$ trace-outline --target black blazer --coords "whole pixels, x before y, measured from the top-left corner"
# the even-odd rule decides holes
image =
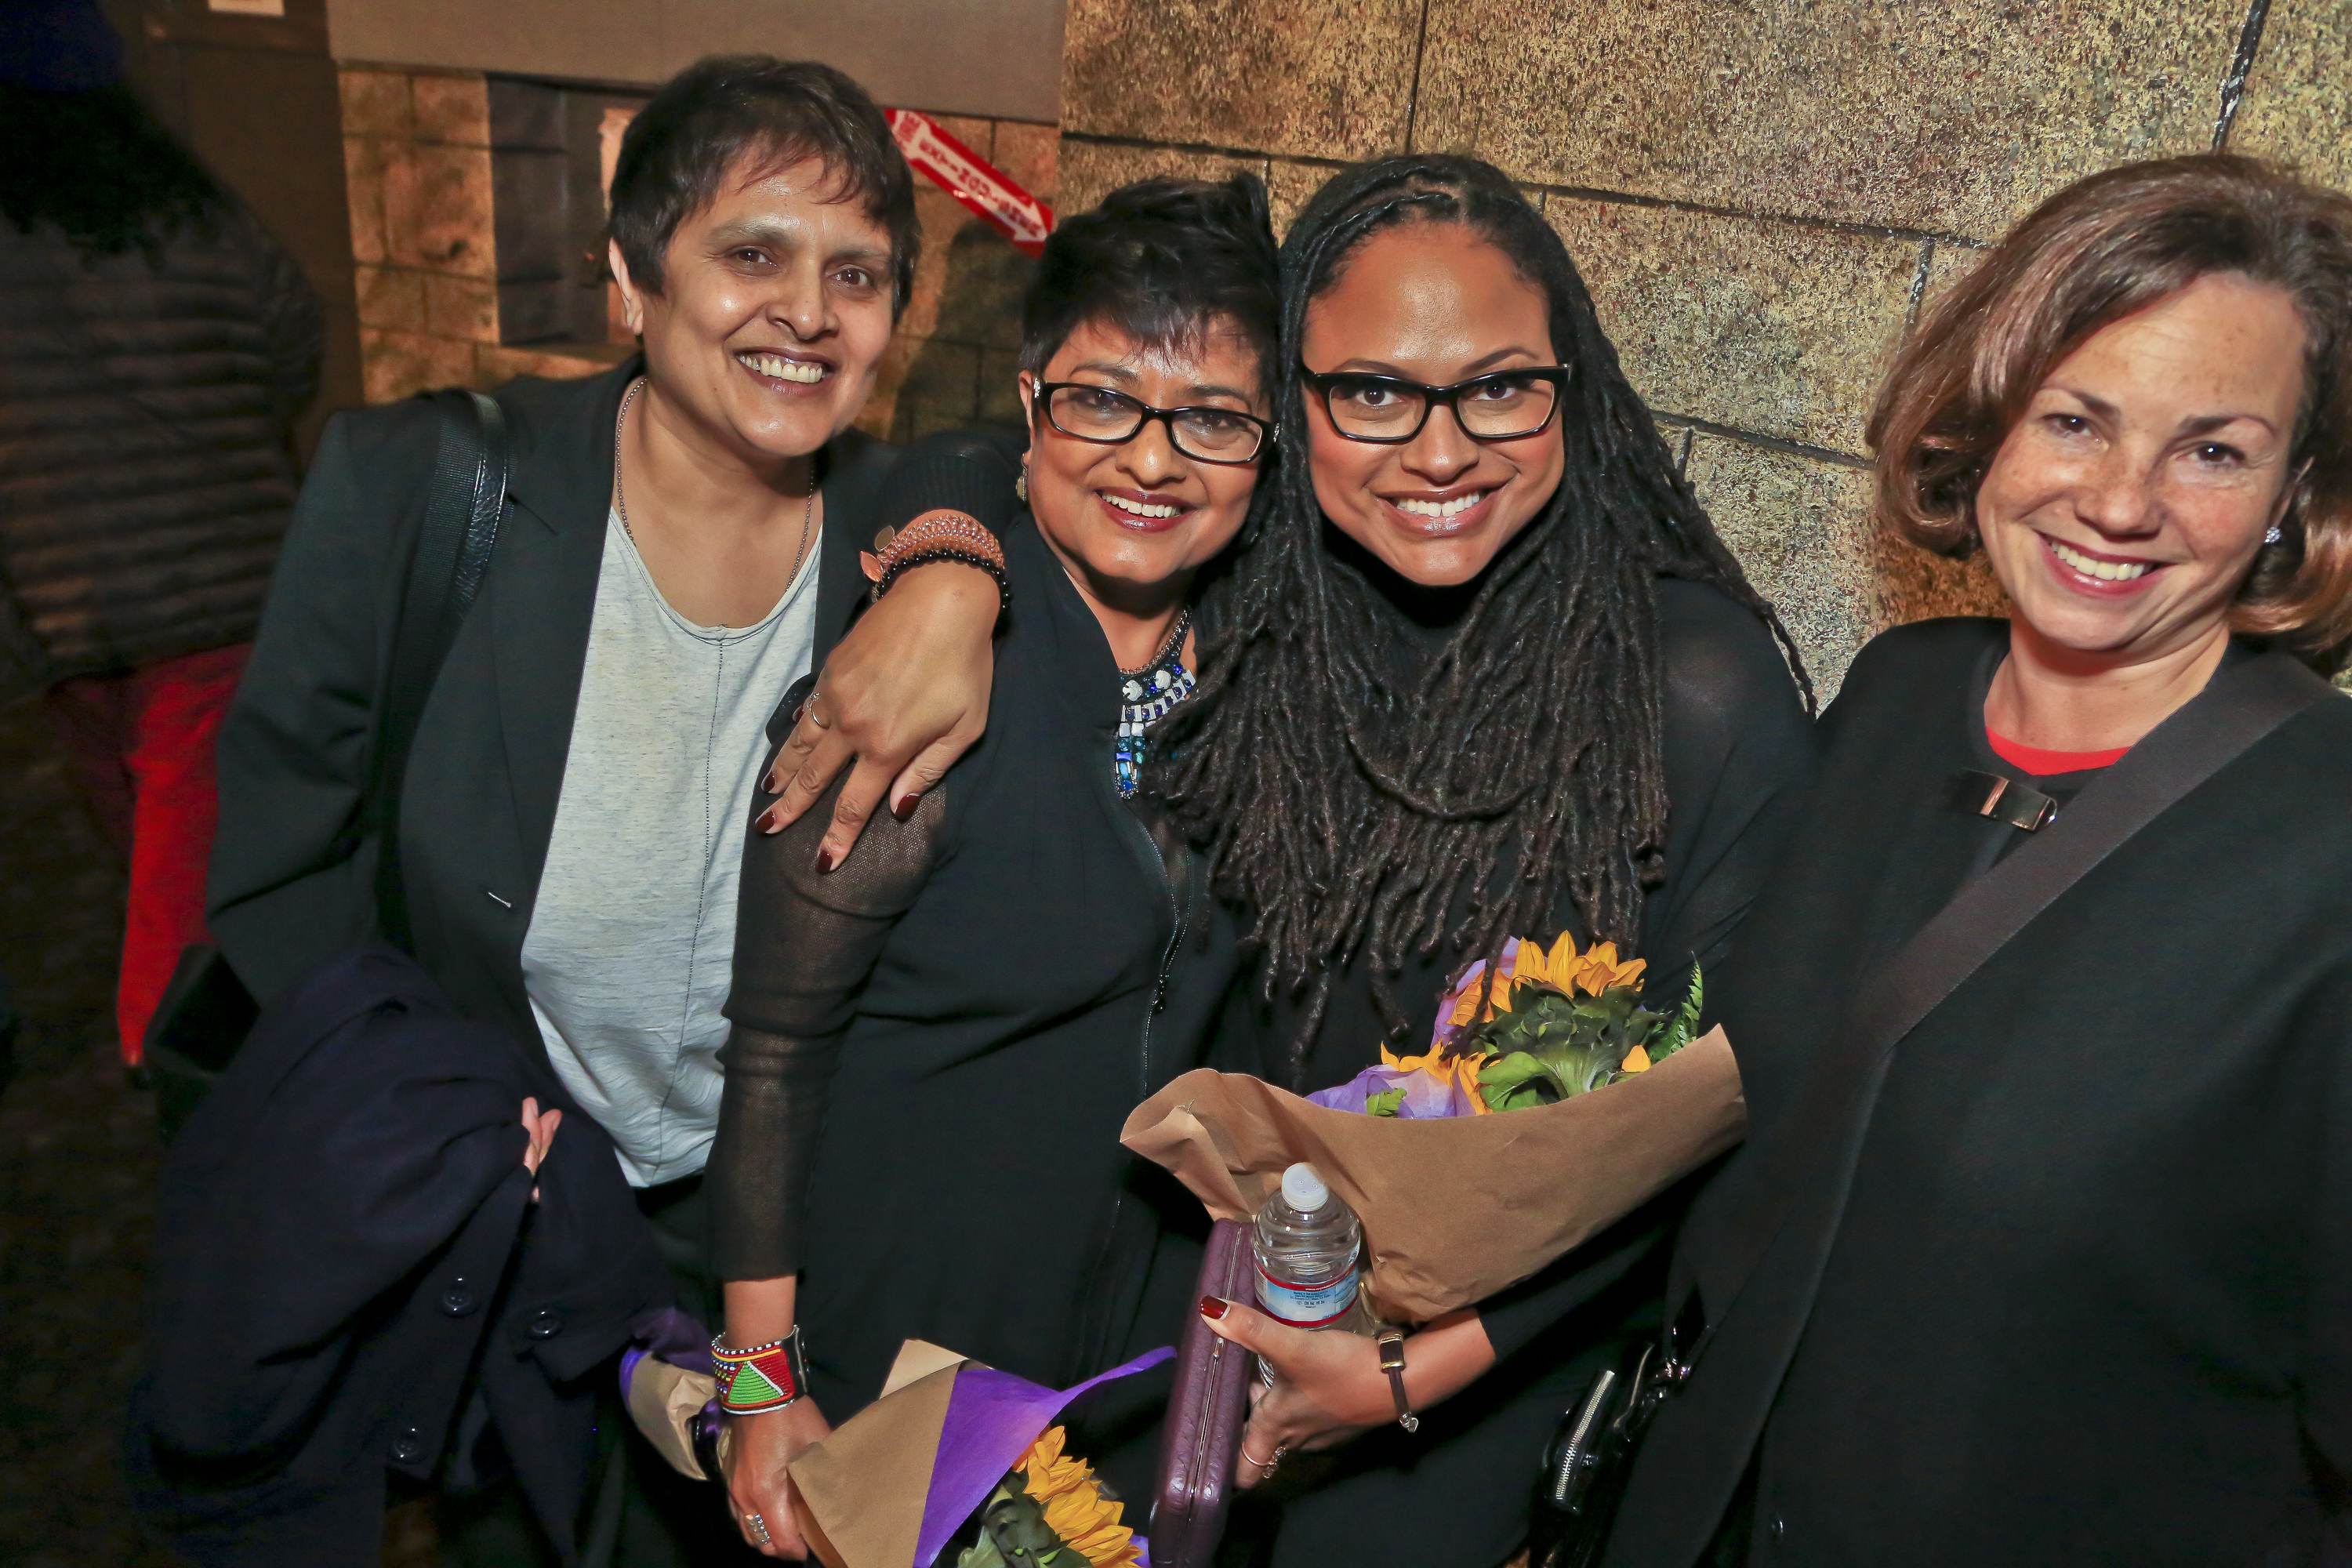
[[[671,1321],[672,1285],[604,1137],[586,1118],[564,1125],[562,1152],[535,1178],[523,1168],[520,1099],[557,1095],[554,1078],[493,1026],[462,1019],[410,958],[379,943],[327,963],[265,1013],[236,1064],[173,1143],[162,1184],[142,1364],[125,1427],[131,1497],[182,1556],[198,1564],[378,1563],[387,1471],[465,1489],[482,1447],[501,1452],[562,1562],[576,1561],[572,1529],[595,1464],[601,1379],[591,1375],[633,1338],[646,1339]]]
[[[1694,1211],[1677,1257],[1715,1334],[1647,1436],[1605,1562],[1626,1568],[1681,1568],[1701,1560],[1726,1510],[1757,1561],[1822,1564],[2278,1563],[2352,1563],[2352,887],[2343,800],[2352,775],[2352,702],[2324,701],[2269,734],[2107,857],[1923,1018],[1893,1052],[1817,1281],[1790,1247],[1751,1267],[1727,1215],[1781,1212],[1745,1187],[1789,1145],[1824,1142],[1793,1114],[1801,1082],[1863,977],[2024,835],[1945,804],[1954,771],[2010,772],[1983,742],[1982,700],[2008,640],[2005,622],[1950,620],[1892,631],[1864,650],[1830,715],[1823,771],[1800,833],[1710,993],[1740,1059],[1752,1119],[1748,1146]],[[2072,774],[2086,804],[2102,782]]]
[[[607,522],[618,402],[643,364],[637,360],[584,381],[518,380],[498,394],[510,430],[509,506],[481,593],[457,637],[424,714],[407,767],[400,819],[402,872],[416,955],[467,1016],[500,1023],[536,1049],[543,1049],[525,996],[520,960],[551,834],[583,671]],[[404,583],[405,542],[414,538],[434,459],[436,412],[419,400],[341,415],[327,426],[280,557],[251,660],[217,742],[220,813],[210,872],[208,920],[219,945],[247,986],[266,1002],[325,959],[375,934],[373,845],[359,818],[368,751]],[[856,557],[873,531],[875,498],[892,449],[853,430],[826,447],[815,654],[821,662],[852,618],[865,585]]]

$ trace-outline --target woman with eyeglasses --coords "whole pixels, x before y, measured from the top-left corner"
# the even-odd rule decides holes
[[[1181,1323],[1194,1264],[1180,1256],[1150,1284],[1164,1223],[1198,1205],[1118,1144],[1127,1110],[1170,1078],[1196,1066],[1238,963],[1232,931],[1205,919],[1205,877],[1134,784],[1161,721],[1194,689],[1191,585],[1241,529],[1275,432],[1270,408],[1276,333],[1276,253],[1260,184],[1244,176],[1219,184],[1160,179],[1124,188],[1055,230],[1026,301],[1019,377],[1031,437],[1018,482],[1034,523],[1003,534],[1009,603],[986,735],[908,813],[879,817],[836,866],[823,846],[829,813],[751,838],[744,869],[723,1101],[710,1167],[718,1270],[727,1282],[723,1342],[768,1370],[732,1391],[731,1504],[748,1540],[773,1556],[801,1557],[783,1467],[794,1454],[877,1395],[902,1341],[919,1336],[1044,1384],[1067,1384],[1171,1337]],[[989,481],[1010,498],[1017,473],[1006,464]]]
[[[1210,862],[1217,888],[1247,908],[1257,969],[1225,1025],[1259,1041],[1268,1070],[1310,1089],[1344,1081],[1388,1043],[1420,1049],[1448,978],[1513,937],[1608,939],[1646,960],[1653,1006],[1680,1000],[1695,963],[1713,969],[1761,884],[1811,767],[1811,734],[1776,616],[1746,583],[1624,377],[1562,242],[1498,170],[1469,158],[1414,155],[1342,171],[1308,205],[1284,244],[1284,440],[1258,539],[1221,593],[1200,692],[1177,717],[1148,782]],[[1670,1209],[1659,1204],[1527,1282],[1404,1339],[1402,1388],[1392,1387],[1371,1340],[1287,1328],[1239,1303],[1201,1302],[1213,1330],[1259,1353],[1276,1375],[1245,1428],[1237,1480],[1281,1498],[1264,1559],[1272,1564],[1495,1568],[1518,1546],[1546,1439],[1616,1341],[1655,1311]]]
[[[1762,884],[1812,768],[1813,742],[1785,632],[1740,574],[1628,383],[1561,241],[1499,170],[1472,158],[1408,154],[1337,174],[1297,220],[1283,247],[1281,441],[1249,543],[1202,596],[1200,690],[1171,716],[1141,781],[1207,864],[1219,907],[1242,926],[1253,962],[1219,1023],[1219,1047],[1267,1077],[1309,1089],[1345,1081],[1390,1044],[1421,1049],[1449,978],[1514,936],[1613,941],[1646,960],[1654,1006],[1680,1001],[1695,964],[1714,969]],[[1558,1418],[1625,1336],[1652,1332],[1673,1205],[1661,1202],[1527,1283],[1404,1339],[1402,1395],[1419,1423],[1410,1433],[1373,1340],[1289,1329],[1237,1302],[1201,1301],[1214,1331],[1257,1352],[1277,1374],[1244,1431],[1238,1482],[1280,1498],[1231,1544],[1280,1568],[1496,1568],[1521,1542],[1537,1468]],[[811,798],[825,771],[804,728],[784,748],[785,816]],[[974,518],[1001,514],[977,470],[965,481]]]

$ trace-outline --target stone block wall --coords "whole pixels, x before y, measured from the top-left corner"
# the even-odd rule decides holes
[[[2341,184],[2352,181],[2351,0],[1071,0],[1066,31],[1061,191],[1076,211],[1118,183],[1158,172],[1260,172],[1285,221],[1341,162],[1404,150],[1470,151],[1497,163],[1531,192],[1579,261],[1627,368],[1753,579],[1781,605],[1825,690],[1875,629],[1925,615],[1998,606],[1985,574],[1880,541],[1868,527],[1863,425],[1882,369],[1928,298],[2036,202],[2074,178],[2121,161],[2223,146],[2283,156]]]
[[[941,188],[919,174],[914,184],[925,243],[910,301],[901,317],[874,398],[861,425],[894,439],[973,422],[1014,426],[1022,422],[1015,383],[1021,301],[1035,263]],[[937,115],[940,126],[1048,205],[1056,207],[1058,140],[1055,127],[1030,122]]]
[[[391,401],[427,388],[460,384],[491,387],[521,374],[584,374],[600,362],[586,353],[553,353],[506,346],[500,342],[497,300],[489,122],[486,80],[480,76],[347,67],[340,74],[347,184],[361,327],[363,387],[369,402]]]
[[[501,341],[488,90],[484,76],[352,65],[341,70],[342,120],[366,395],[371,403],[393,400],[426,388],[457,384],[492,387],[520,374],[586,374],[616,362],[625,343],[513,344]],[[919,177],[916,190],[926,245],[913,298],[902,318],[862,426],[895,439],[974,421],[1018,422],[1013,392],[1019,300],[1033,263],[943,191]],[[1050,205],[1055,192],[1055,128],[1013,121],[941,117],[950,132]]]

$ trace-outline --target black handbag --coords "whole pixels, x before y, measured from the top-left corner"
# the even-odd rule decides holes
[[[488,567],[503,511],[509,452],[503,411],[492,398],[461,389],[429,395],[440,416],[435,462],[420,521],[407,552],[406,580],[394,632],[390,668],[380,692],[360,817],[379,842],[375,894],[379,929],[388,939],[405,948],[409,936],[395,844],[400,784],[416,727],[436,676]],[[142,1043],[153,1081],[159,1123],[166,1142],[175,1135],[241,1047],[257,1015],[257,1004],[216,946],[194,943],[184,951]]]
[[[1832,1239],[1887,1060],[1910,1030],[2065,891],[2129,838],[2286,721],[2338,694],[2286,652],[2273,650],[2217,673],[2207,692],[2160,725],[2065,812],[2065,830],[2020,848],[1963,889],[1902,947],[1853,999],[1770,1155],[1707,1229],[1722,1257],[1712,1277],[1744,1283],[1786,1231],[1805,1233],[1816,1271]],[[1629,1346],[1566,1414],[1546,1454],[1530,1525],[1530,1568],[1587,1568],[1601,1559],[1643,1438],[1661,1406],[1687,1381],[1730,1300],[1709,1311],[1678,1256],[1667,1299],[1675,1305],[1661,1341]]]
[[[1565,1414],[1547,1447],[1531,1512],[1528,1557],[1528,1568],[1590,1568],[1597,1561],[1626,1486],[1639,1442],[1657,1410],[1687,1373],[1687,1363],[1678,1352],[1689,1335],[1669,1330],[1663,1342],[1639,1339],[1626,1342],[1594,1377],[1581,1399]]]

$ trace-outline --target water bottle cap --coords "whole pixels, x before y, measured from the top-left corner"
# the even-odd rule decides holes
[[[1312,1213],[1323,1207],[1329,1199],[1328,1190],[1313,1167],[1306,1163],[1296,1163],[1287,1167],[1282,1177],[1281,1191],[1285,1201],[1293,1208],[1302,1213]]]

